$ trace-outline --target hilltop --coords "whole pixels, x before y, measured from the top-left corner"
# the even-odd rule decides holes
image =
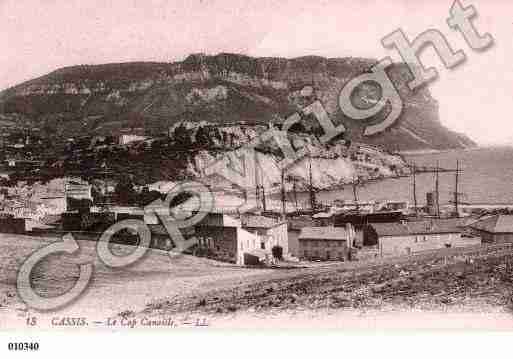
[[[71,137],[85,135],[100,135],[115,134],[123,127],[144,127],[149,134],[161,133],[180,121],[228,124],[266,125],[270,122],[278,123],[284,118],[316,100],[321,100],[334,123],[343,121],[348,130],[344,137],[356,141],[381,146],[394,150],[443,149],[472,147],[476,144],[465,136],[449,130],[440,123],[438,116],[438,104],[427,88],[412,91],[405,85],[412,77],[406,64],[393,64],[388,71],[404,102],[404,108],[398,123],[384,133],[369,137],[363,137],[361,124],[349,121],[338,108],[337,101],[340,90],[349,80],[369,70],[377,61],[371,59],[355,58],[327,58],[312,56],[291,59],[279,58],[257,58],[233,54],[220,54],[213,56],[195,54],[187,57],[184,61],[168,63],[142,62],[96,65],[83,65],[63,68],[0,92],[0,126],[38,128],[44,136]],[[376,97],[380,90],[372,85],[364,85],[356,95],[362,101]],[[313,91],[300,91],[307,86]],[[384,114],[378,114],[372,121]]]

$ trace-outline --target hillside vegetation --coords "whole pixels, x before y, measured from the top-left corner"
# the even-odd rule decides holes
[[[226,124],[241,123],[254,125],[280,121],[316,100],[320,100],[335,123],[344,122],[347,128],[346,138],[356,141],[379,145],[395,150],[466,148],[475,145],[471,140],[444,127],[438,119],[438,105],[426,87],[413,92],[405,85],[412,76],[405,64],[396,64],[389,67],[389,75],[399,91],[404,103],[402,115],[396,125],[383,133],[369,137],[362,137],[362,123],[351,121],[344,116],[337,104],[339,92],[349,80],[369,70],[375,61],[371,59],[351,58],[326,58],[311,56],[291,59],[277,58],[256,58],[232,54],[220,54],[213,56],[198,54],[187,57],[184,61],[171,63],[129,63],[67,67],[0,92],[0,126],[21,126],[40,129],[44,135],[65,137],[101,134],[115,134],[123,127],[144,127],[149,134],[161,133],[177,122],[184,121]],[[367,84],[355,93],[356,101],[368,102],[379,94],[379,87]],[[386,115],[386,110],[368,121],[376,121]],[[301,91],[306,87],[312,90]]]

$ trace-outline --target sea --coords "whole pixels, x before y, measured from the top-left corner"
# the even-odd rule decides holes
[[[459,176],[458,192],[460,192],[459,201],[470,204],[488,204],[492,205],[503,204],[513,204],[513,147],[487,147],[463,150],[454,150],[426,153],[412,153],[403,155],[405,160],[418,166],[426,166],[435,167],[438,161],[440,168],[451,169],[456,168],[456,161],[459,160],[459,166],[462,171]],[[408,201],[413,204],[413,181],[411,177],[399,177],[386,179],[357,186],[357,198],[362,201],[374,200],[379,201]],[[435,173],[419,173],[416,177],[417,204],[422,205],[426,203],[426,193],[435,190]],[[454,199],[455,183],[455,174],[448,172],[439,174],[439,195],[441,204],[447,204]],[[317,194],[317,200],[322,203],[332,203],[334,199],[349,200],[354,199],[352,186],[348,185],[342,189],[322,191]],[[307,199],[303,193],[301,203]]]

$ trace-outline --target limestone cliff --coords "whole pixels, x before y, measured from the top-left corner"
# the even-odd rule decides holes
[[[376,62],[370,59],[352,58],[326,58],[311,56],[292,59],[276,58],[254,58],[242,55],[222,54],[211,56],[197,54],[187,57],[184,61],[169,63],[131,63],[68,67],[0,92],[0,126],[16,124],[40,129],[45,135],[66,137],[85,134],[111,134],[126,126],[144,126],[149,133],[159,133],[181,121],[258,125],[277,122],[314,101],[320,99],[334,123],[344,122],[348,130],[345,137],[354,141],[378,145],[395,150],[436,149],[460,148],[475,145],[471,140],[442,126],[438,118],[438,104],[426,88],[411,92],[406,85],[411,76],[405,64],[396,64],[389,67],[388,72],[399,91],[404,103],[402,115],[396,125],[385,132],[371,137],[362,136],[361,123],[352,122],[343,115],[336,104],[340,89],[351,79],[368,70]],[[363,86],[357,95],[363,99],[375,97],[379,90],[372,86]]]

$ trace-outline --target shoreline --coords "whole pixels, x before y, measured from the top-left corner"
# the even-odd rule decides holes
[[[404,155],[408,156],[427,155],[437,154],[450,152],[457,151],[466,151],[464,152],[471,151],[482,150],[505,149],[509,149],[513,148],[513,145],[503,144],[505,145],[480,145],[473,147],[462,148],[440,149],[424,149],[412,150],[398,151],[397,153],[402,156]]]

